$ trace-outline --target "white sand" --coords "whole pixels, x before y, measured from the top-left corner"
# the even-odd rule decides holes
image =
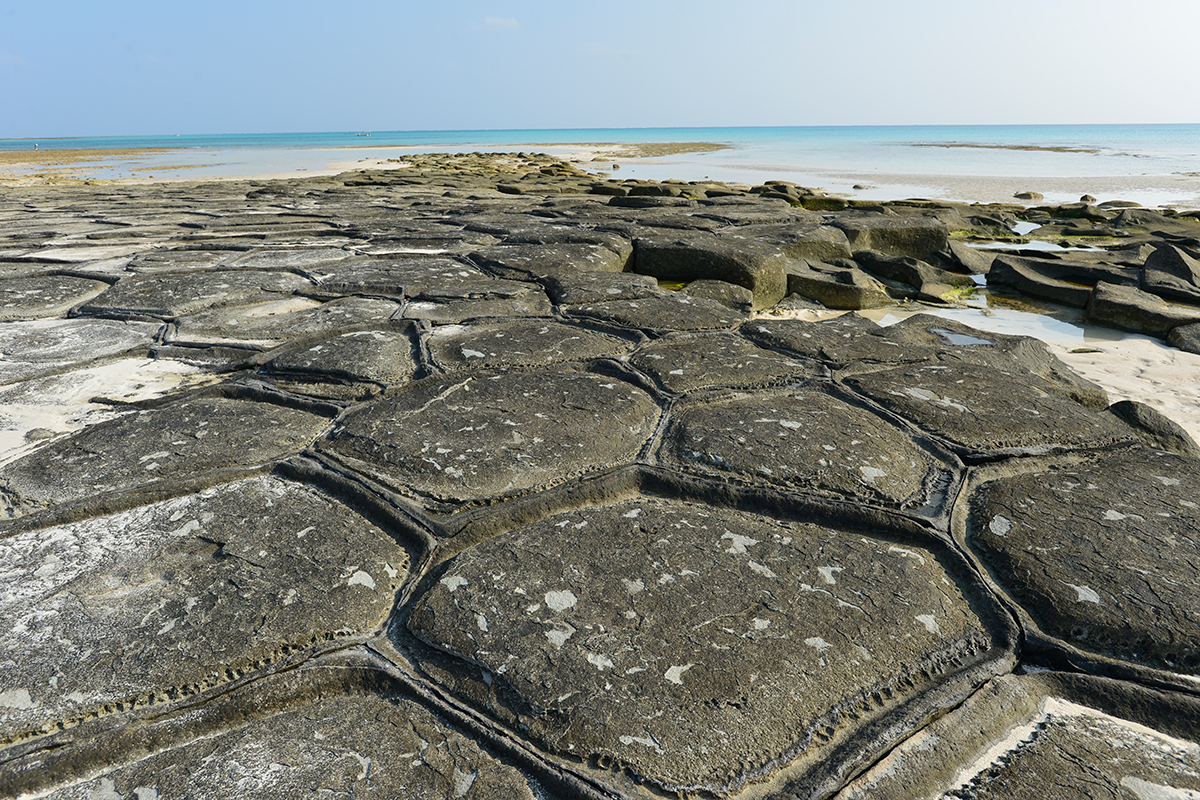
[[[1076,343],[1048,342],[1052,352],[1083,377],[1100,385],[1109,393],[1111,402],[1128,399],[1145,403],[1181,425],[1196,440],[1200,443],[1200,356],[1180,351],[1154,338],[1131,334],[1122,340],[1083,345]],[[1080,349],[1100,352],[1071,352]]]

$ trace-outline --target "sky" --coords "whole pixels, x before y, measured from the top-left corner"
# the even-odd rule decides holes
[[[337,0],[206,0],[202,3],[173,0],[13,0],[0,4],[0,138],[264,132],[831,125],[1146,123],[1200,123],[1200,68],[1196,67],[1194,35],[1200,28],[1200,0],[626,0]]]

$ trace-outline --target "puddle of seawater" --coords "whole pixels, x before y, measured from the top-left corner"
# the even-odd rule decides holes
[[[971,248],[987,250],[992,249],[1001,249],[1005,250],[1051,252],[1105,252],[1104,248],[1092,247],[1067,247],[1041,240],[1032,240],[1024,243],[1018,243],[998,241],[982,243],[970,242],[965,243]]]
[[[96,397],[128,402],[144,400],[218,381],[222,378],[195,366],[171,360],[128,359],[58,375],[33,379],[5,387],[0,392],[0,466],[28,453],[51,439],[116,417],[129,412],[117,406],[92,401]]]

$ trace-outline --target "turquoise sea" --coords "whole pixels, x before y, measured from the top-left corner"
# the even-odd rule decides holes
[[[1007,190],[1006,180],[1029,178],[1044,180],[1046,199],[1061,202],[1086,185],[1123,193],[1123,199],[1140,199],[1151,204],[1200,202],[1200,125],[1187,125],[1060,125],[684,128],[445,131],[371,131],[143,136],[0,140],[0,151],[38,149],[171,149],[132,159],[100,160],[88,168],[95,177],[195,178],[300,173],[352,165],[364,159],[393,158],[412,151],[502,150],[534,147],[562,154],[598,143],[712,142],[729,146],[722,150],[624,162],[618,177],[709,179],[751,183],[777,178],[881,200],[905,196],[949,196]]]

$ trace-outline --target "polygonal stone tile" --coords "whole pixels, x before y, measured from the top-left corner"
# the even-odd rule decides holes
[[[517,366],[540,366],[564,362],[589,360],[617,354],[633,346],[629,341],[590,330],[549,321],[517,320],[466,326],[448,325],[435,328],[428,337],[428,348],[433,362],[444,369],[454,372],[472,368],[497,368]]]
[[[696,336],[668,336],[644,346],[630,356],[629,363],[650,376],[667,392],[682,393],[716,387],[752,387],[784,382],[796,382],[826,375],[826,370],[816,364],[789,358],[759,347],[732,333],[719,332]]]
[[[280,268],[299,269],[316,269],[351,258],[353,253],[339,248],[319,247],[305,247],[301,248],[258,250],[239,257],[231,262],[231,267],[255,269],[276,269]]]
[[[116,355],[137,347],[148,347],[162,326],[158,323],[128,322],[109,320],[72,319],[68,320],[41,320],[25,322],[11,322],[0,326],[0,383],[7,383],[58,370],[68,366]]]
[[[571,307],[568,312],[572,316],[596,318],[611,321],[624,326],[645,329],[665,329],[682,331],[718,329],[727,329],[749,318],[748,314],[734,310],[715,301],[676,294],[585,304]]]
[[[1148,690],[1137,685],[1081,675],[1046,672],[1028,676],[1005,675],[989,682],[962,705],[915,735],[837,795],[834,800],[932,800],[936,798],[1034,800],[1047,797],[1082,800],[1104,797],[1144,800],[1181,800],[1200,796],[1200,702],[1193,696]]]
[[[389,484],[447,501],[466,501],[540,488],[588,471],[631,462],[654,429],[659,410],[647,393],[619,380],[595,374],[549,371],[474,375],[429,381],[386,395],[363,408],[348,413],[318,447]]]
[[[496,270],[501,274],[519,279],[537,278],[544,275],[588,271],[619,273],[625,269],[630,253],[627,246],[620,252],[598,244],[575,243],[533,244],[524,243],[495,245],[472,253],[470,258],[477,263]]]
[[[306,298],[293,297],[281,301],[208,310],[179,318],[171,340],[203,343],[238,344],[262,347],[276,347],[293,340],[331,334],[337,330],[372,323],[383,323],[399,310],[399,303],[381,299],[350,297],[322,303]]]
[[[477,317],[501,317],[550,316],[552,309],[548,297],[539,285],[512,281],[489,279],[472,282],[465,282],[457,286],[422,290],[403,309],[402,316],[407,319],[421,319],[436,323],[455,323]]]
[[[231,257],[229,251],[217,250],[210,251],[200,250],[166,250],[139,254],[129,264],[127,269],[131,272],[172,271],[176,272],[184,270],[207,269],[215,268]]]
[[[0,281],[0,321],[25,320],[58,316],[76,305],[97,295],[108,287],[108,283],[74,276],[46,275],[36,277],[16,278]]]
[[[1134,441],[1133,435],[1110,415],[1099,414],[1051,392],[1042,379],[1023,371],[999,371],[971,364],[937,364],[913,366],[846,378],[848,384],[895,413],[969,451],[1044,451],[1057,448],[1087,448]]]
[[[303,448],[330,420],[304,411],[272,405],[219,398],[200,398],[133,413],[86,429],[70,437],[56,441],[0,469],[0,507],[7,516],[17,516],[55,505],[84,499],[95,494],[126,490],[154,483],[184,479],[212,469],[262,463]]]
[[[742,326],[741,333],[763,347],[789,351],[825,362],[835,369],[841,369],[856,361],[890,364],[900,364],[933,360],[934,352],[931,348],[904,346],[880,336],[886,331],[870,320],[855,313],[848,313],[827,321],[817,322],[765,319],[754,320]]]
[[[133,315],[172,318],[218,305],[243,304],[262,298],[293,293],[312,286],[310,282],[293,273],[247,270],[223,270],[176,274],[155,272],[134,275],[123,279],[80,309],[83,313]]]
[[[772,778],[781,769],[805,786],[842,773],[913,726],[938,703],[925,693],[970,689],[969,672],[987,678],[1011,658],[996,647],[1008,647],[1009,629],[982,595],[959,587],[967,568],[952,554],[804,523],[780,522],[754,514],[647,497],[555,515],[502,535],[457,555],[440,578],[413,606],[407,627],[419,638],[484,670],[481,700],[489,711],[547,750],[586,763],[614,763],[629,775],[664,792],[730,794],[745,784]],[[460,667],[457,690],[469,690]]]
[[[187,693],[218,683],[318,641],[376,629],[390,612],[394,594],[406,576],[410,556],[394,539],[337,501],[306,486],[269,476],[210,488],[199,493],[77,523],[26,532],[0,540],[0,572],[6,577],[0,593],[0,697],[20,699],[0,711],[0,736],[29,731],[118,703],[160,701],[177,690]]]
[[[394,327],[351,331],[283,351],[273,356],[265,365],[268,371],[283,374],[291,373],[390,384],[407,382],[415,372],[415,329],[412,322],[403,322]]]
[[[222,800],[233,797],[277,798],[324,797],[384,798],[428,798],[432,800],[489,800],[496,798],[535,800],[530,786],[521,773],[491,756],[481,747],[409,699],[365,695],[321,698],[312,703],[214,736],[208,736],[42,796],[52,800],[93,800],[97,798],[161,798],[186,797],[198,800]]]
[[[660,457],[665,463],[723,478],[735,477],[751,482],[784,487],[789,490],[827,492],[856,499],[899,505],[921,504],[928,493],[932,479],[947,472],[926,449],[915,443],[910,435],[860,407],[812,386],[785,392],[761,392],[731,400],[688,405],[674,412],[664,435]]]
[[[489,276],[477,268],[450,258],[412,258],[375,258],[353,261],[328,267],[318,272],[319,292],[335,295],[362,294],[380,294],[394,296],[412,296],[426,289],[452,287],[468,282],[487,280]]]
[[[614,300],[635,299],[662,295],[667,291],[660,288],[656,279],[651,276],[622,272],[564,272],[544,278],[547,291],[554,303],[565,305],[575,305],[604,302]]]
[[[972,494],[965,538],[989,568],[993,579],[1020,604],[1045,634],[1091,652],[1179,673],[1200,675],[1200,539],[1200,460],[1147,449],[1139,449],[1076,465],[1068,465],[987,481]]]

